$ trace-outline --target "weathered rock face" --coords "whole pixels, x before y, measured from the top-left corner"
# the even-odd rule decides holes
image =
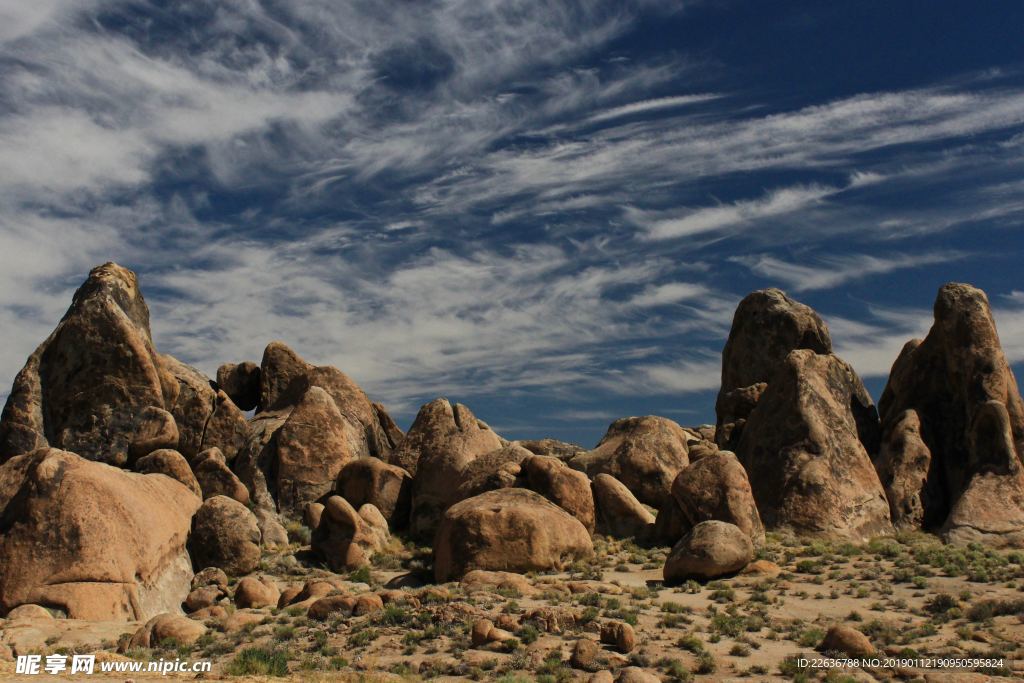
[[[67,313],[54,331],[30,357],[17,376],[0,421],[0,461],[47,446],[69,450],[89,459],[123,466],[128,460],[130,447],[135,458],[161,447],[175,447],[190,459],[201,445],[221,447],[230,458],[244,434],[244,419],[226,396],[219,397],[206,377],[172,358],[157,354],[149,329],[149,314],[134,272],[109,262],[92,270],[86,282],[79,288]],[[147,418],[163,417],[157,410],[172,414],[175,427],[164,421],[145,424]]]
[[[138,460],[135,465],[136,471],[146,474],[163,474],[172,478],[183,484],[197,497],[202,497],[202,491],[196,478],[188,463],[180,453],[171,449],[159,449]]]
[[[734,450],[739,441],[744,423],[758,401],[777,365],[783,361],[793,349],[809,349],[820,354],[832,353],[831,337],[825,324],[813,309],[791,299],[778,289],[767,289],[751,293],[740,302],[735,313],[729,336],[722,355],[722,382],[716,405],[717,420],[715,432],[715,440],[724,449]]]
[[[540,494],[568,512],[582,523],[590,534],[594,533],[596,519],[594,499],[589,479],[581,472],[571,469],[562,461],[554,457],[533,455],[523,461],[522,467],[526,477],[528,488]]]
[[[691,527],[707,520],[717,520],[732,523],[746,533],[756,548],[764,544],[764,530],[746,472],[734,454],[728,451],[718,451],[701,458],[680,472],[672,486],[672,494]]]
[[[261,410],[250,421],[248,439],[233,468],[249,490],[262,528],[280,511],[294,517],[300,516],[306,504],[330,492],[341,469],[356,458],[371,456],[387,459],[401,434],[381,406],[372,403],[353,381],[334,367],[309,365],[283,343],[273,342],[266,347],[261,368]]]
[[[488,492],[457,503],[445,512],[434,543],[434,562],[436,581],[443,582],[458,578],[473,569],[522,572],[564,568],[575,560],[590,557],[594,551],[588,531],[579,521],[557,506],[532,491],[515,488],[507,488]]]
[[[768,528],[787,527],[801,533],[859,540],[892,531],[887,501],[869,455],[877,447],[879,430],[874,405],[852,368],[834,355],[803,349],[790,352],[778,366],[745,426],[736,452],[748,475],[762,520]]]
[[[737,572],[745,567],[753,558],[753,547],[747,534],[734,525],[724,522],[714,520],[702,522],[693,527],[673,548],[664,566],[664,576],[666,583],[676,583],[689,579],[710,579]]]
[[[92,270],[87,281],[76,292],[71,306],[52,334],[34,352],[16,378],[0,421],[0,460],[48,446],[74,451],[86,458],[120,464],[125,462],[136,419],[147,406],[163,407],[172,387],[161,371],[149,328],[149,314],[134,273],[110,262]]]
[[[651,532],[656,518],[632,494],[626,486],[610,475],[598,474],[591,483],[596,506],[598,530],[613,536],[622,538],[639,537]]]
[[[401,468],[387,463],[377,458],[365,457],[351,461],[343,467],[338,476],[335,490],[356,509],[367,503],[374,505],[381,513],[392,528],[404,527],[409,518],[412,480],[411,475]]]
[[[222,452],[217,448],[210,448],[197,455],[194,462],[193,469],[201,490],[204,500],[217,495],[223,495],[233,499],[244,505],[248,505],[250,497],[247,489],[227,465]]]
[[[246,411],[257,409],[260,398],[260,366],[250,362],[244,362],[239,364],[224,364],[218,368],[216,379],[218,385],[241,410]]]
[[[462,404],[452,404],[447,399],[439,398],[422,407],[400,447],[388,460],[409,472],[414,476],[410,523],[410,530],[415,537],[425,539],[432,537],[443,512],[457,500],[456,491],[461,472],[477,457],[503,446],[501,438]]]
[[[176,611],[189,591],[192,571],[185,547],[190,521],[201,501],[183,485],[168,477],[131,473],[55,449],[46,449],[16,457],[0,467],[0,609],[5,612],[21,604],[33,603],[62,608],[70,618],[94,620],[143,620],[161,612]]]
[[[179,441],[179,432],[173,416],[165,410],[152,406],[146,406],[136,419],[134,433],[128,449],[129,463],[133,463],[139,459],[146,456],[154,451],[164,449],[177,449]]]
[[[687,442],[698,438],[667,418],[653,416],[622,418],[613,423],[594,450],[574,456],[569,462],[572,467],[583,471],[592,478],[601,473],[608,474],[622,482],[640,502],[656,507],[661,505],[670,491],[672,482],[681,470],[689,464]]]
[[[523,469],[523,462],[534,455],[514,441],[500,448],[477,457],[461,470],[454,500],[463,500],[491,490],[515,487],[528,488]]]
[[[586,452],[586,448],[574,443],[565,442],[549,438],[543,439],[516,441],[518,445],[537,455],[550,456],[555,457],[561,460],[568,460],[580,453]]]
[[[228,574],[238,576],[252,572],[259,564],[261,534],[253,513],[237,501],[225,496],[216,496],[204,501],[192,521],[192,532],[189,538],[188,546],[196,570],[214,567],[221,569]]]
[[[1002,352],[997,331],[985,293],[965,284],[948,284],[940,289],[934,308],[935,321],[925,340],[908,342],[895,363],[880,402],[882,421],[882,446],[876,464],[890,500],[894,522],[901,528],[942,529],[951,541],[983,540],[995,544],[1020,545],[1024,542],[1024,476],[1021,472],[1021,456],[1024,451],[1024,406],[1015,379]]]
[[[358,511],[341,496],[331,496],[326,502],[318,525],[312,535],[311,547],[313,551],[319,554],[333,571],[346,571],[368,565],[374,553],[383,548],[388,538],[387,525],[380,513],[371,505],[365,505]]]

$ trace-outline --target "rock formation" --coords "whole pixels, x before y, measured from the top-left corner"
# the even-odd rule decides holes
[[[640,502],[656,507],[663,503],[677,474],[689,464],[687,442],[700,439],[669,419],[655,416],[623,418],[614,422],[594,450],[576,455],[569,460],[570,465],[585,472],[592,478],[602,473],[611,475],[623,483]]]
[[[321,556],[333,571],[348,571],[368,565],[374,553],[382,549],[389,538],[387,523],[376,508],[369,504],[363,505],[358,511],[341,496],[331,496],[325,503],[321,518],[312,536],[312,549]]]
[[[189,591],[193,571],[185,547],[191,518],[201,499],[179,482],[167,476],[131,473],[63,451],[46,449],[15,457],[0,467],[0,608],[5,612],[21,604],[36,603],[59,608],[71,618],[98,620],[143,620],[161,612],[176,611]]]
[[[754,292],[745,297],[737,307],[728,339],[722,353],[722,382],[716,405],[717,420],[714,438],[723,449],[735,450],[745,421],[756,404],[775,368],[794,349],[808,349],[821,354],[832,353],[831,337],[824,321],[809,307],[793,300],[777,289],[767,289]]]
[[[981,541],[995,545],[1024,545],[1024,475],[1020,461],[1024,448],[1024,408],[1015,378],[1002,352],[996,327],[985,293],[968,285],[951,283],[941,287],[934,305],[934,324],[925,339],[909,341],[896,361],[879,404],[882,418],[882,444],[876,463],[890,502],[893,520],[898,527],[941,530],[949,540],[958,542]]]
[[[610,475],[606,474],[597,474],[592,483],[592,487],[597,515],[597,530],[619,538],[640,537],[649,533],[656,519],[632,494],[626,486]]]
[[[702,522],[693,527],[673,548],[668,557],[664,569],[664,580],[670,584],[690,579],[704,580],[735,573],[744,568],[753,559],[753,547],[747,534],[734,525],[724,522],[715,520]]]
[[[436,581],[443,582],[459,578],[472,569],[525,572],[564,568],[576,560],[592,556],[594,547],[584,525],[562,509],[532,491],[515,488],[507,488],[488,492],[455,504],[444,513],[434,544],[434,568]]]
[[[374,505],[382,514],[391,528],[403,528],[409,521],[412,480],[411,475],[401,468],[374,457],[363,457],[350,462],[343,467],[338,475],[335,491],[356,508],[368,503]]]
[[[223,496],[215,496],[203,502],[192,522],[192,532],[187,543],[196,570],[217,567],[230,575],[239,576],[252,572],[258,565],[261,553],[260,548],[261,534],[254,514],[236,500]]]
[[[746,533],[756,548],[764,543],[764,530],[746,472],[734,454],[728,451],[718,451],[701,458],[680,472],[672,486],[672,495],[690,527],[704,521],[715,520],[732,523]]]

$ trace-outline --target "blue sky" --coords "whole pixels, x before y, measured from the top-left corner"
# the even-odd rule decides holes
[[[511,438],[551,436],[593,444],[616,417],[654,412],[691,425],[712,420],[721,351],[736,303],[750,290],[775,285],[816,308],[829,323],[838,352],[855,366],[876,398],[902,343],[927,331],[936,289],[947,280],[969,281],[989,292],[1006,352],[1019,374],[1024,358],[1024,233],[1024,4],[1001,2],[715,2],[353,1],[106,2],[99,0],[0,0],[0,385],[4,392],[29,353],[50,332],[91,265],[114,259],[140,273],[158,347],[212,374],[222,361],[258,360],[267,341],[281,338],[313,362],[335,364],[352,375],[407,428],[419,405],[441,394],[464,403]]]

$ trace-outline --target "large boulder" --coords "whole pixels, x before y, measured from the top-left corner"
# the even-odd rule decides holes
[[[827,326],[812,308],[791,299],[778,289],[766,289],[751,293],[741,301],[736,310],[728,339],[722,354],[722,382],[716,405],[717,420],[714,438],[722,448],[733,450],[737,445],[747,418],[759,400],[776,368],[794,349],[808,349],[820,354],[832,353],[831,339]]]
[[[671,485],[678,473],[689,464],[687,443],[699,438],[668,418],[653,416],[623,418],[612,423],[603,438],[594,450],[576,455],[568,461],[572,467],[583,471],[591,478],[602,473],[611,475],[623,483],[640,502],[658,507],[670,492]]]
[[[672,486],[672,495],[690,526],[709,520],[717,520],[732,523],[747,534],[755,547],[763,546],[765,534],[747,474],[735,455],[728,451],[717,451],[701,458],[680,472]]]
[[[409,472],[414,476],[411,507],[410,530],[415,538],[428,539],[432,536],[444,511],[457,501],[456,490],[462,471],[477,457],[503,447],[502,439],[464,405],[450,403],[447,399],[439,398],[423,406],[401,445],[388,460]]]
[[[145,620],[160,612],[176,611],[189,591],[192,571],[185,545],[191,518],[201,502],[187,487],[169,477],[132,473],[52,448],[15,457],[0,467],[0,611],[5,612],[21,604],[37,603],[61,609],[71,618],[93,620]]]
[[[163,474],[180,482],[197,496],[202,498],[202,491],[196,478],[187,461],[178,451],[170,449],[160,449],[138,460],[135,464],[135,471],[146,474]]]
[[[593,548],[590,536],[581,522],[537,493],[524,489],[506,488],[488,492],[453,505],[444,514],[434,542],[434,564],[436,581],[443,582],[459,578],[472,569],[521,572],[563,569],[574,561],[592,556]]]
[[[188,544],[194,566],[197,570],[212,567],[220,568],[229,575],[240,576],[250,573],[258,566],[261,554],[260,546],[261,534],[253,513],[236,500],[223,496],[215,496],[204,501],[194,518]]]
[[[139,459],[157,450],[168,449],[177,449],[179,441],[179,434],[176,421],[172,415],[164,409],[153,406],[146,406],[136,419],[133,436],[128,449],[129,463],[133,463]]]
[[[623,538],[640,537],[651,532],[656,517],[642,505],[632,494],[626,486],[610,475],[598,474],[591,483],[597,515],[597,529],[612,536]]]
[[[337,493],[347,500],[353,507],[358,508],[367,503],[374,505],[381,513],[392,528],[401,528],[408,522],[409,516],[412,481],[411,475],[400,467],[389,464],[378,458],[364,457],[352,461],[343,466],[338,476],[335,489]]]
[[[514,487],[528,488],[523,468],[524,462],[534,455],[516,442],[512,442],[495,450],[479,456],[474,459],[460,471],[458,484],[453,501],[463,500],[491,490]]]
[[[934,308],[934,324],[925,339],[909,341],[895,362],[881,399],[882,443],[876,464],[890,502],[894,523],[901,528],[923,528],[943,532],[948,540],[959,542],[982,541],[995,545],[1024,545],[1024,476],[1020,460],[1024,449],[1024,406],[1014,376],[1004,356],[987,297],[981,290],[964,284],[947,284],[940,289]]]
[[[44,447],[62,448],[89,459],[122,466],[129,461],[129,449],[139,458],[155,447],[175,447],[190,459],[201,445],[219,447],[232,456],[244,433],[244,419],[227,397],[217,393],[204,375],[170,357],[158,354],[151,336],[148,311],[134,272],[109,262],[92,270],[86,282],[76,291],[71,306],[51,335],[36,349],[17,376],[0,420],[0,461]],[[144,424],[155,408],[174,416],[174,428],[166,420]],[[177,444],[173,438],[173,428],[178,431]]]
[[[273,521],[278,511],[294,518],[300,516],[306,504],[330,492],[341,469],[356,458],[371,456],[381,458],[389,456],[401,435],[382,407],[371,402],[358,385],[338,369],[328,366],[312,366],[281,342],[273,342],[266,347],[260,372],[261,386],[260,410],[249,423],[248,438],[232,468],[250,492],[258,516],[266,520],[261,526],[278,524]]]
[[[250,498],[248,490],[228,466],[222,452],[217,448],[210,448],[196,456],[193,467],[194,473],[201,490],[204,500],[217,495],[223,495],[236,500],[244,505],[248,505]]]
[[[554,457],[534,455],[523,461],[522,468],[525,474],[528,488],[540,494],[571,514],[582,523],[589,533],[593,534],[595,527],[595,504],[590,481],[584,473],[572,469],[564,462]]]
[[[319,523],[312,535],[311,548],[324,559],[330,569],[334,571],[347,571],[368,565],[374,554],[384,548],[389,538],[387,523],[374,506],[365,503],[358,511],[346,500],[339,496],[332,496],[325,502]]]
[[[736,452],[747,473],[762,521],[769,528],[786,527],[803,534],[857,540],[892,532],[888,504],[869,455],[877,447],[879,427],[873,402],[852,368],[836,356],[802,348],[789,353],[777,367],[757,405],[746,421]]]
[[[745,567],[753,559],[753,546],[748,535],[736,526],[722,521],[713,520],[702,522],[694,526],[672,549],[666,561],[664,569],[664,578],[666,583],[671,584],[690,579],[705,580],[736,573]]]

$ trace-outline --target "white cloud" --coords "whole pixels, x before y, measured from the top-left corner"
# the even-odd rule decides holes
[[[709,296],[711,292],[704,286],[700,284],[677,282],[654,286],[649,286],[630,300],[631,305],[639,307],[646,307],[677,303],[683,301]]]

